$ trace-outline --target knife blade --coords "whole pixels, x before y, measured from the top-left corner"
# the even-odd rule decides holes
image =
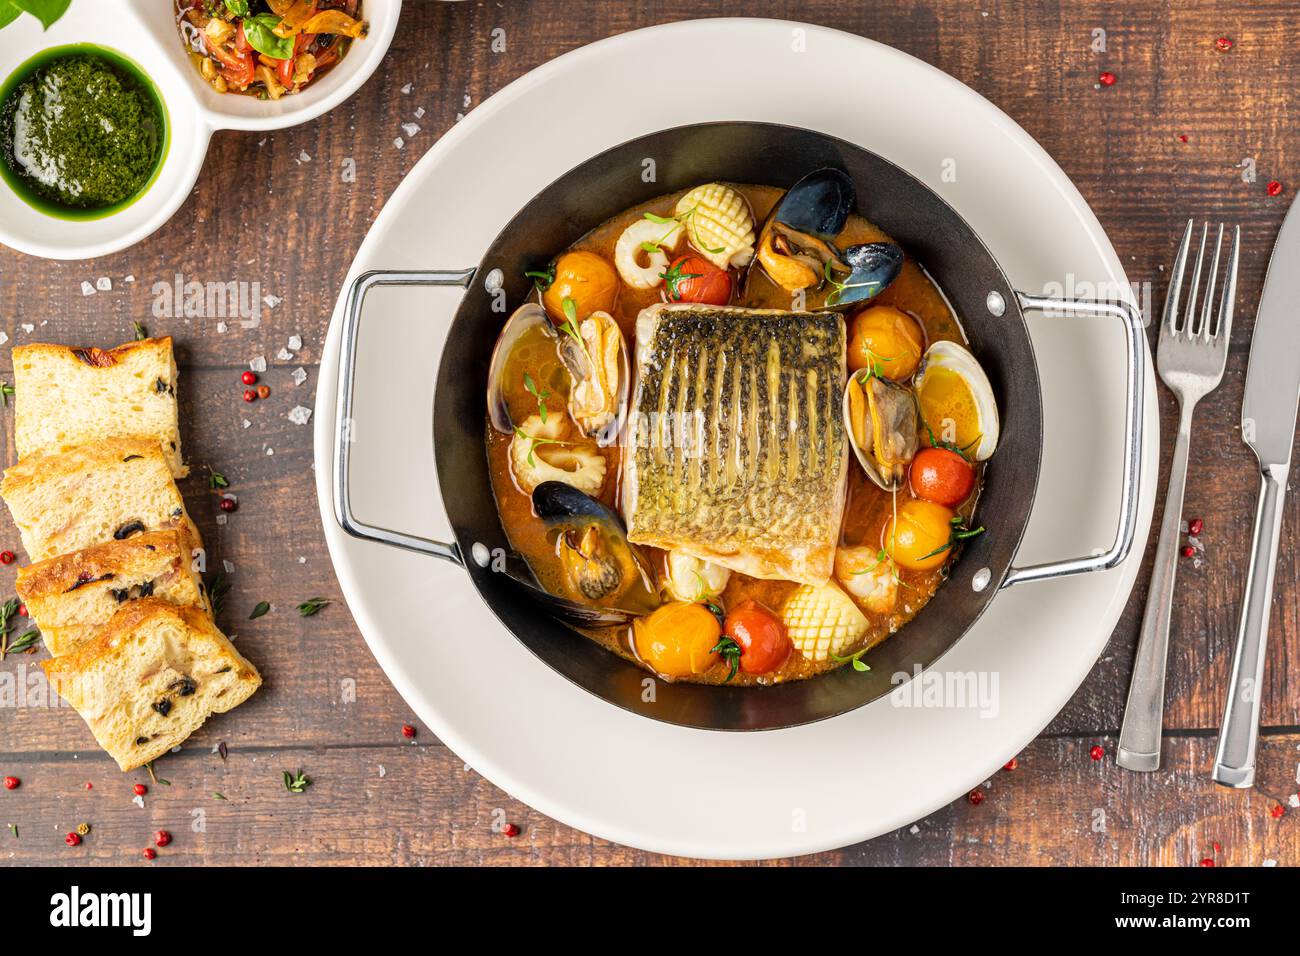
[[[1221,785],[1237,788],[1252,787],[1254,782],[1268,627],[1287,478],[1290,467],[1300,392],[1300,200],[1293,203],[1285,218],[1270,258],[1253,334],[1242,409],[1242,438],[1260,460],[1260,489],[1240,623],[1212,778]]]
[[[1249,358],[1242,410],[1242,438],[1256,453],[1262,466],[1285,466],[1290,464],[1300,392],[1300,198],[1293,202],[1281,228],[1272,253],[1257,314]]]

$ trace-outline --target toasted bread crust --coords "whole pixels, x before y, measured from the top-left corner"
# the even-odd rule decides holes
[[[164,454],[175,477],[187,475],[181,452],[176,397],[177,370],[170,336],[129,342],[108,350],[39,343],[15,347],[12,354],[15,390],[14,441],[21,459],[37,453],[55,453],[83,444],[100,441],[119,432],[147,434]]]
[[[18,570],[15,583],[16,594],[29,606],[44,596],[65,594],[76,587],[109,575],[130,576],[169,561],[188,560],[188,552],[183,543],[185,532],[167,530],[142,533],[120,541],[111,541],[69,554],[61,555]]]

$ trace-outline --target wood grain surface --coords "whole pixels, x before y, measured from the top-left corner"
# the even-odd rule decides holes
[[[0,773],[23,779],[18,790],[0,792],[0,859],[14,863],[137,864],[153,830],[167,828],[176,838],[153,864],[526,864],[684,863],[597,840],[547,819],[488,784],[423,728],[408,742],[400,729],[415,720],[370,655],[341,600],[323,541],[314,492],[311,428],[287,421],[293,405],[312,406],[321,344],[341,280],[370,225],[407,170],[457,119],[524,72],[586,43],[638,27],[701,16],[760,15],[819,23],[872,37],[927,61],[975,88],[1028,130],[1064,168],[1097,213],[1134,281],[1151,281],[1157,305],[1176,235],[1188,215],[1239,222],[1244,232],[1239,314],[1224,384],[1198,410],[1185,514],[1205,518],[1204,560],[1180,566],[1169,673],[1165,767],[1158,774],[1132,775],[1114,766],[1113,754],[1149,572],[1150,550],[1121,623],[1089,678],[1040,738],[983,789],[983,802],[959,801],[909,828],[798,864],[1195,864],[1209,856],[1226,866],[1300,863],[1300,809],[1291,808],[1300,757],[1300,695],[1286,678],[1300,651],[1300,495],[1288,498],[1264,694],[1259,787],[1240,794],[1216,788],[1208,778],[1235,633],[1257,487],[1252,456],[1240,441],[1238,419],[1250,335],[1271,242],[1300,180],[1300,109],[1293,94],[1300,67],[1300,2],[1214,3],[1082,2],[966,3],[907,0],[788,2],[408,2],[395,44],[371,82],[333,113],[298,128],[267,134],[219,133],[191,197],[171,223],[131,250],[91,262],[56,263],[0,250],[0,325],[13,345],[35,340],[106,346],[131,338],[133,321],[178,340],[187,457],[196,467],[184,490],[216,560],[235,565],[222,622],[265,675],[266,685],[248,704],[210,724],[155,769],[170,784],[116,771],[70,708],[48,706],[41,681],[0,708]],[[201,281],[256,283],[278,301],[257,329],[219,332],[214,318],[156,318],[152,286],[177,274]],[[238,373],[257,355],[268,356],[271,398],[246,406]],[[204,465],[227,475],[240,507],[222,526]],[[0,663],[0,676],[24,688],[40,655],[17,654]],[[301,769],[314,781],[303,795],[286,791],[281,773]],[[298,617],[294,605],[318,595],[334,602],[311,620]],[[93,829],[79,848],[65,848],[62,835],[84,821]],[[0,546],[22,553],[7,513],[0,520]],[[1175,425],[1172,397],[1160,388],[1163,434]],[[292,362],[274,358],[294,333],[305,343]],[[507,55],[491,52],[491,32],[500,26],[509,38]],[[113,289],[83,296],[82,282],[111,277]],[[3,462],[12,463],[10,412],[4,411]],[[130,801],[135,782],[150,786],[143,810]],[[11,595],[13,567],[0,568],[0,592]],[[9,349],[0,349],[0,379],[11,381]],[[246,618],[261,599],[274,609],[255,621]],[[1092,49],[1096,29],[1106,31],[1106,53]],[[310,377],[299,387],[289,377],[301,365]],[[355,161],[356,182],[342,176],[346,160]],[[1236,41],[1227,53],[1215,48],[1220,35]],[[1280,197],[1267,195],[1270,179],[1284,183]],[[414,137],[401,131],[423,109]],[[1102,70],[1116,74],[1114,86],[1099,85]],[[1162,448],[1161,490],[1171,449]]]

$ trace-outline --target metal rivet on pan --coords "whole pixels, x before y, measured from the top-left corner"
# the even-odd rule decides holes
[[[504,276],[503,271],[499,268],[494,268],[488,272],[484,280],[484,287],[487,292],[492,293],[502,288],[504,280]]]
[[[471,548],[471,555],[473,560],[479,567],[486,568],[489,564],[491,560],[491,553],[489,548],[481,542],[474,542]]]
[[[981,592],[989,585],[991,578],[991,572],[989,568],[985,567],[976,572],[972,580],[972,589],[976,592]]]
[[[986,299],[986,305],[989,312],[995,316],[1000,316],[1004,315],[1006,308],[1006,303],[1004,298],[1000,293],[995,290],[990,292]]]

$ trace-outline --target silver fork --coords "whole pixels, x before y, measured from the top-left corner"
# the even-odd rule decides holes
[[[1184,275],[1193,235],[1193,221],[1189,219],[1174,263],[1159,331],[1157,367],[1162,380],[1179,399],[1180,417],[1154,565],[1119,742],[1117,764],[1132,771],[1155,771],[1159,767],[1168,640],[1193,412],[1197,402],[1220,384],[1224,372],[1235,302],[1241,228],[1235,227],[1216,322],[1212,314],[1225,228],[1220,224],[1198,317],[1197,307],[1210,224],[1204,224],[1189,289],[1186,309],[1179,323],[1179,305]]]

